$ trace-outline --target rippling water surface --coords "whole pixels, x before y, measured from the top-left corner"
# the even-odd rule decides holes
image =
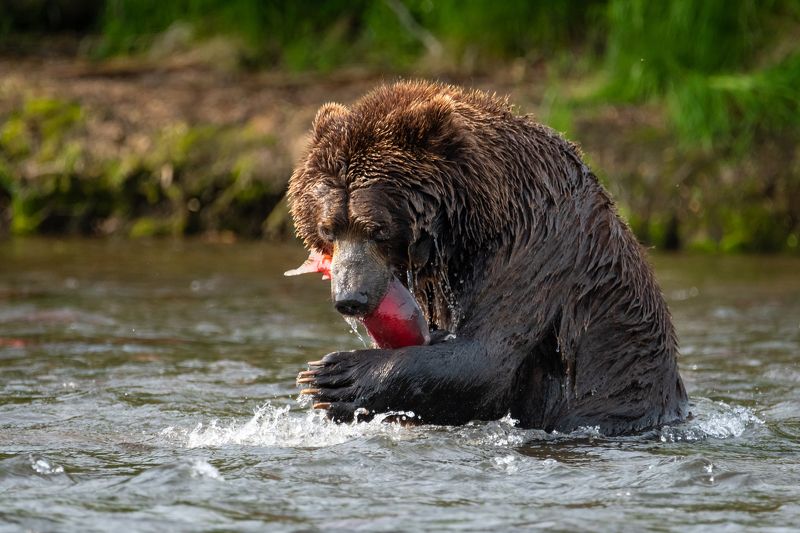
[[[298,246],[32,240],[0,243],[0,530],[301,530],[532,529],[593,530],[794,528],[800,519],[800,260],[783,258],[660,256],[653,261],[671,307],[682,344],[681,370],[692,400],[693,421],[636,438],[604,438],[590,428],[567,435],[516,429],[510,419],[455,428],[424,427],[406,428],[376,420],[368,424],[334,425],[298,402],[293,378],[305,362],[335,349],[359,347],[359,341],[328,304],[327,284],[309,277],[283,278],[280,273],[305,259]]]

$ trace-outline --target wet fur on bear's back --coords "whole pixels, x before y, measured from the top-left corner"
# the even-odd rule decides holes
[[[389,268],[411,287],[431,324],[475,345],[461,347],[463,366],[455,347],[447,354],[437,345],[407,351],[404,357],[439,358],[452,369],[438,368],[435,363],[406,364],[406,374],[384,378],[406,393],[394,393],[363,361],[347,376],[356,392],[349,404],[401,410],[419,401],[423,422],[452,423],[500,417],[510,412],[523,426],[567,431],[579,426],[598,426],[608,435],[638,431],[680,420],[686,415],[686,395],[677,368],[677,344],[669,312],[639,244],[616,212],[611,199],[584,163],[577,147],[527,116],[515,115],[507,102],[482,92],[426,82],[404,82],[379,87],[348,108],[337,104],[325,104],[315,119],[309,151],[290,180],[289,197],[297,232],[309,248],[331,252],[335,235],[350,235],[376,243]],[[438,398],[438,392],[448,387],[469,389],[460,405],[448,398],[458,397],[457,390]],[[404,356],[398,351],[380,355],[390,360]],[[416,252],[426,242],[427,255]],[[333,391],[319,393],[337,399]]]

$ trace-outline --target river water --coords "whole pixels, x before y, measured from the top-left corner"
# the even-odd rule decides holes
[[[792,530],[800,519],[800,259],[764,257],[655,256],[656,271],[673,312],[682,346],[681,368],[692,402],[694,420],[641,437],[604,438],[590,427],[568,435],[516,429],[510,419],[455,428],[406,427],[385,423],[335,425],[298,402],[294,379],[304,363],[336,349],[361,347],[359,341],[328,303],[327,284],[311,276],[284,278],[280,273],[301,263],[306,254],[296,245],[30,240],[0,241],[0,531],[320,530],[518,530],[527,529],[640,531],[646,529],[696,531],[764,528]]]

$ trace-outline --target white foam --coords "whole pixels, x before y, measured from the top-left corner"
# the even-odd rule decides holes
[[[29,459],[33,470],[42,475],[51,475],[64,473],[63,467],[54,463],[43,457],[31,455]]]
[[[206,461],[198,459],[191,463],[191,473],[192,477],[198,477],[210,479],[221,480],[219,481],[225,480],[218,470],[218,469]]]
[[[695,400],[694,413],[694,418],[679,426],[672,427],[666,426],[659,431],[661,442],[694,441],[710,438],[722,439],[739,437],[748,429],[764,423],[752,410],[739,406],[732,406],[720,401],[714,402],[710,400],[700,398]]]
[[[268,402],[255,410],[251,418],[244,421],[240,420],[200,422],[192,429],[168,427],[160,432],[163,437],[180,441],[185,446],[191,448],[220,447],[230,445],[318,448],[340,444],[357,439],[382,436],[398,441],[418,438],[421,432],[431,431],[424,426],[417,427],[385,422],[390,415],[395,419],[414,419],[414,413],[390,413],[378,415],[371,422],[342,424],[331,422],[321,410],[292,411],[290,406],[277,407]],[[666,426],[655,434],[662,442],[695,441],[710,438],[731,438],[740,436],[748,429],[764,423],[749,409],[701,398],[695,400],[693,407],[694,418],[678,426]],[[507,448],[519,446],[532,441],[550,441],[577,438],[604,438],[597,427],[580,428],[568,434],[548,433],[541,430],[524,430],[516,427],[517,421],[508,416],[496,422],[472,423],[452,430],[466,444]]]
[[[513,474],[518,472],[519,468],[518,464],[517,464],[520,460],[519,456],[513,455],[507,454],[509,455],[498,456],[493,458],[494,464],[497,469],[504,471],[509,474]]]
[[[458,429],[460,436],[465,442],[476,445],[507,448],[522,445],[527,441],[535,439],[542,435],[546,436],[546,432],[535,430],[522,430],[516,427],[519,421],[508,415],[498,420],[490,422],[470,423]]]
[[[213,447],[232,445],[295,447],[324,447],[343,443],[359,438],[381,435],[400,440],[410,438],[412,434],[411,430],[400,425],[384,423],[385,419],[392,414],[409,417],[414,416],[409,413],[392,413],[376,416],[371,422],[363,423],[337,424],[326,419],[324,413],[319,410],[310,410],[302,412],[291,412],[290,406],[276,407],[269,402],[255,410],[253,417],[243,423],[235,420],[223,423],[216,419],[208,423],[200,423],[189,431],[169,427],[162,431],[162,436],[181,439],[188,448]]]

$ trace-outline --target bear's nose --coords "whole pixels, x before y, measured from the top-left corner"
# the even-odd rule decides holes
[[[367,311],[368,305],[368,298],[365,292],[352,292],[338,296],[334,303],[334,305],[338,312],[344,315],[350,316],[363,314]]]

